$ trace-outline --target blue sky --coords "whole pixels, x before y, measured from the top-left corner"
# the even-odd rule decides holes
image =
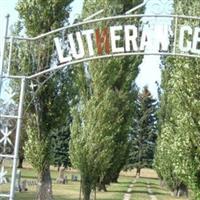
[[[140,72],[136,80],[136,82],[139,86],[141,88],[145,86],[147,84],[149,88],[154,97],[157,97],[157,91],[156,80],[160,85],[161,81],[160,58],[160,56],[156,56],[146,55],[148,56],[144,56],[142,64],[139,66]],[[173,0],[143,0],[147,2],[147,4],[145,8],[145,14],[161,14],[170,15],[173,11]],[[150,32],[151,31],[151,27],[158,24],[164,24],[170,26],[171,26],[171,20],[157,17],[158,18],[151,18],[151,20],[143,18],[142,22],[144,22],[148,21],[147,30],[148,28]],[[151,52],[153,47],[150,47],[146,50]]]
[[[5,23],[5,16],[8,14],[10,14],[10,24],[13,24],[15,20],[16,20],[18,15],[14,8],[15,8],[15,3],[16,5],[17,0],[0,0],[0,36],[1,38],[0,45],[2,49],[2,36],[4,35]]]
[[[17,20],[18,16],[18,14],[16,10],[15,11],[15,6],[17,2],[17,0],[0,0],[0,33],[0,35],[1,39],[4,32],[5,24],[5,16],[8,14],[10,14],[10,25],[11,25]],[[76,17],[81,11],[83,2],[83,0],[76,0],[71,4],[72,8],[73,8],[71,13],[72,19]]]
[[[5,33],[6,17],[5,17],[8,13],[10,16],[9,21],[9,25],[13,25],[17,20],[18,18],[18,14],[16,10],[15,9],[16,4],[18,0],[0,0],[0,52],[2,52],[2,47],[3,37]],[[71,21],[73,21],[73,18],[77,17],[77,15],[81,12],[83,1],[84,0],[75,0],[71,5],[73,9],[72,8],[71,17]],[[9,83],[8,81],[4,81],[3,86],[3,88],[6,88],[6,92],[5,89],[2,90],[1,97],[2,98],[6,101],[10,101],[10,96],[12,96],[12,92],[10,88],[9,87]]]
[[[154,97],[157,97],[157,91],[155,81],[161,82],[160,81],[160,68],[159,70],[160,57],[158,56],[145,56],[143,60],[143,62],[140,66],[140,73],[136,81],[140,88],[141,88],[147,84]],[[13,24],[16,20],[18,16],[17,12],[15,11],[15,7],[17,0],[0,0],[0,25],[1,23],[0,36],[1,40],[0,41],[0,47],[2,47],[2,37],[4,32],[5,24],[5,17],[9,12],[10,16],[10,24]],[[81,11],[83,3],[83,0],[75,0],[72,5],[72,11],[71,15],[74,19]],[[152,12],[152,8],[149,6],[150,7],[146,9],[146,13]],[[149,0],[149,2],[155,2],[155,0]],[[171,1],[169,0],[161,0],[164,1]]]

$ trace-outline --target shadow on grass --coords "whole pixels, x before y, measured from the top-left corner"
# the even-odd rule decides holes
[[[149,193],[146,189],[145,191],[143,190],[134,190],[129,193],[131,194],[145,194],[149,195]],[[154,192],[151,194],[156,195],[160,195],[165,196],[168,194],[161,192]]]
[[[139,185],[147,185],[147,183],[142,181],[138,181],[134,184]]]
[[[37,195],[33,192],[25,192],[21,193],[16,193],[16,200],[31,200],[35,199],[35,195]]]
[[[148,187],[144,186],[141,186],[137,185],[139,186],[133,186],[133,189],[137,189],[135,190],[140,189],[146,189]]]
[[[157,186],[155,185],[156,186],[151,186],[150,184],[150,188],[154,190],[159,190],[168,191],[166,188]]]
[[[128,191],[126,190],[110,190],[106,192],[104,193],[126,193]]]
[[[140,176],[140,178],[145,179],[146,179],[159,180],[159,178],[153,177],[146,177]]]
[[[130,181],[124,182],[126,181],[122,182],[120,181],[116,183],[113,184],[127,184],[128,185],[132,183],[132,181]]]
[[[31,176],[28,175],[24,175],[26,176],[22,176],[22,179],[28,179],[33,180],[37,180],[37,178],[30,175]]]
[[[66,196],[61,195],[63,196],[54,196],[54,200],[78,200],[78,198],[74,198],[73,196],[73,198],[71,197],[67,198],[67,194]]]
[[[161,192],[153,192],[153,195],[160,195],[164,196],[168,195],[168,194]]]
[[[147,194],[148,196],[148,192],[143,190],[134,190],[129,193],[131,194]]]
[[[36,193],[32,192],[26,192],[22,193],[17,193],[16,196],[16,200],[34,200],[36,196]],[[78,200],[78,198],[76,197],[71,197],[66,194],[67,195],[54,195],[54,199],[57,200]]]
[[[110,199],[106,198],[98,198],[97,196],[97,200],[112,200],[109,198]],[[114,200],[122,200],[122,198],[114,198],[116,199],[111,199]],[[76,200],[78,200],[77,198]],[[59,199],[58,198],[58,200],[59,200]],[[70,198],[70,200],[71,200],[71,199]]]

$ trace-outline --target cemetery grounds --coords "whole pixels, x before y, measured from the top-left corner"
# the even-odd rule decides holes
[[[119,179],[118,183],[113,183],[107,187],[108,191],[106,192],[97,192],[96,197],[97,200],[187,200],[184,198],[176,198],[172,196],[169,190],[165,187],[160,187],[160,182],[156,174],[153,170],[149,169],[143,169],[140,178],[135,179],[135,170],[127,172],[122,172]],[[53,185],[53,193],[56,200],[80,200],[80,175],[78,171],[74,170],[66,170],[65,173],[67,180],[65,184],[57,184],[56,180],[58,173],[56,169],[52,167],[51,173]],[[36,172],[30,167],[25,166],[27,167],[21,170],[21,181],[26,181],[26,186],[29,191],[16,192],[16,200],[30,200],[34,199],[36,190],[37,181],[36,176]],[[4,192],[8,192],[9,188],[9,184],[0,185],[0,193]],[[10,172],[8,170],[8,175]]]

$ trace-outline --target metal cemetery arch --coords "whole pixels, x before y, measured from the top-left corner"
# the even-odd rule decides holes
[[[200,17],[195,16],[175,15],[153,15],[137,14],[133,15],[129,14],[130,15],[122,15],[102,18],[85,21],[64,27],[60,28],[38,36],[33,38],[17,37],[5,37],[9,39],[11,44],[10,55],[12,55],[12,46],[15,40],[24,41],[35,42],[39,40],[60,32],[67,31],[71,29],[97,23],[102,22],[117,20],[139,19],[144,18],[153,19],[151,18],[156,18],[160,20],[163,19],[168,19],[174,22],[172,26],[173,35],[169,35],[167,36],[170,38],[162,38],[171,40],[171,43],[168,44],[168,49],[159,51],[159,50],[148,52],[142,49],[142,50],[138,49],[136,52],[131,50],[122,52],[111,52],[106,54],[89,56],[83,56],[79,59],[73,59],[70,61],[52,66],[52,67],[43,71],[39,73],[33,74],[26,76],[27,79],[31,79],[46,73],[53,71],[57,69],[61,69],[69,65],[71,65],[89,61],[97,59],[101,59],[115,57],[123,56],[142,55],[147,55],[180,56],[187,57],[200,58],[200,48],[198,47],[192,52],[192,48],[187,47],[181,47],[184,49],[178,49],[177,45],[181,42],[179,37],[178,41],[178,34],[184,34],[188,37],[189,34],[192,37],[196,36],[197,37],[192,39],[196,41],[196,47],[200,41],[200,36],[198,35],[200,32],[200,28],[198,24],[200,20]],[[192,24],[196,23],[193,28],[189,23],[181,27],[178,23],[181,22],[187,22],[188,19]],[[182,28],[180,33],[178,32],[178,28]],[[170,31],[169,30],[165,30],[165,35],[167,31],[168,31],[168,35]],[[80,34],[82,34],[82,30],[80,30]],[[121,31],[119,29],[115,31]],[[193,41],[187,41],[192,43]],[[105,27],[108,28],[113,28],[111,27]],[[183,40],[186,38],[182,38]],[[52,43],[54,42],[52,39]],[[74,34],[76,33],[71,32]],[[140,27],[137,28],[140,29]],[[109,39],[112,40],[112,38]],[[10,65],[9,68],[10,71]],[[131,43],[131,38],[130,41]]]
[[[87,20],[69,26],[60,28],[33,38],[13,37],[7,37],[8,22],[8,18],[7,21],[2,58],[0,69],[1,80],[0,85],[0,90],[1,92],[3,80],[8,79],[15,79],[20,80],[21,84],[20,87],[19,104],[17,114],[12,114],[8,113],[0,115],[0,119],[7,120],[13,119],[16,120],[16,131],[15,140],[14,151],[12,154],[7,154],[5,150],[7,145],[10,143],[9,137],[12,133],[8,131],[8,126],[0,132],[0,145],[3,145],[0,149],[0,161],[4,162],[5,159],[11,159],[13,163],[11,185],[9,194],[0,194],[0,197],[8,198],[10,200],[14,200],[16,173],[21,126],[23,115],[23,106],[25,90],[26,80],[33,80],[37,77],[62,69],[70,65],[86,62],[97,59],[102,59],[123,56],[146,55],[177,56],[182,56],[196,58],[200,58],[200,26],[199,28],[200,17],[192,16],[170,15],[147,15],[141,14],[133,15],[128,12],[124,15],[114,16],[97,19],[90,19],[103,11],[99,11],[99,12],[86,19]],[[48,64],[48,68],[42,70],[32,74],[12,74],[13,52],[18,44],[27,44],[31,55],[32,63],[34,62],[37,67],[38,65],[37,60],[39,52],[34,52],[34,47],[43,44],[46,42],[53,45],[54,58],[51,64]],[[168,25],[161,24],[149,33],[144,24],[140,23],[142,18],[151,19],[166,19],[171,20],[170,26]],[[159,37],[154,50],[150,51],[146,51],[151,34]],[[0,171],[0,184],[4,181],[6,173],[2,164]],[[110,26],[102,27],[102,24],[106,24],[109,22]],[[9,54],[6,59],[6,50],[5,46],[10,47],[6,49]],[[79,46],[79,51],[77,51],[77,43]],[[155,42],[155,39],[150,42]],[[161,33],[162,37],[159,36]],[[18,50],[23,51],[23,49]],[[130,10],[134,11],[135,9]]]

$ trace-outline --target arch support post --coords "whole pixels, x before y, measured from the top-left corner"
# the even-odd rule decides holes
[[[20,96],[19,100],[18,115],[17,120],[16,135],[15,140],[14,155],[13,162],[12,175],[10,191],[10,196],[9,200],[14,200],[15,196],[16,184],[16,177],[17,169],[19,149],[19,145],[21,132],[23,119],[23,108],[25,92],[26,78],[24,77],[21,78],[21,83]]]

